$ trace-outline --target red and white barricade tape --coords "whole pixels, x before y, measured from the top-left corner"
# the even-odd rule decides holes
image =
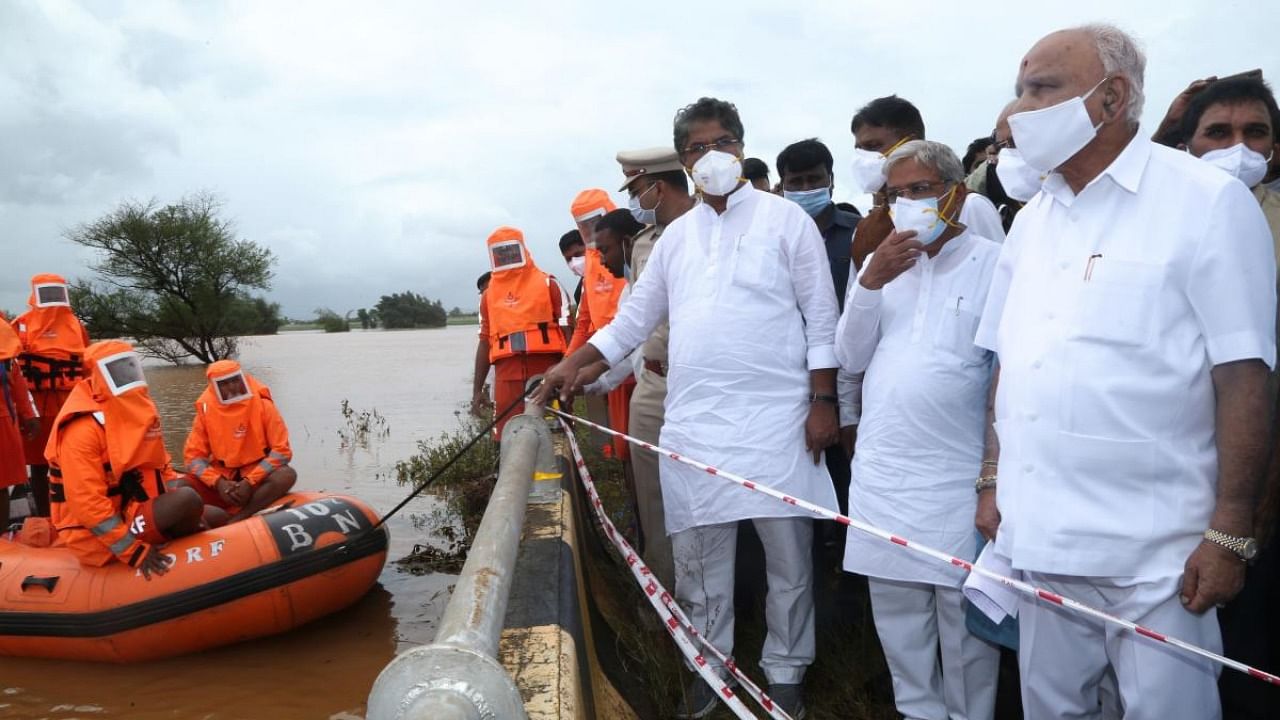
[[[679,606],[613,524],[606,514],[571,427],[561,419],[588,500],[603,528],[605,534],[619,552],[650,603],[657,612],[681,651],[697,671],[740,718],[755,718],[730,687],[709,665],[690,639],[694,638],[725,667],[744,690],[775,720],[792,720],[790,716],[779,707],[726,656],[699,633]]]
[[[819,517],[832,520],[913,551],[1003,584],[1024,594],[1127,629],[1150,640],[1173,647],[1274,685],[1280,686],[1280,676],[1262,670],[1110,614],[1074,600],[975,565],[971,562],[907,539],[798,498],[791,497],[768,486],[754,482],[598,424],[548,408],[550,412],[578,423],[582,423],[605,433],[721,478],[747,489],[808,511]]]

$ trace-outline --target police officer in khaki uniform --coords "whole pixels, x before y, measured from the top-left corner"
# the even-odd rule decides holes
[[[685,171],[675,151],[670,146],[619,152],[616,157],[626,179],[620,191],[628,191],[632,216],[647,227],[634,238],[629,260],[631,271],[629,282],[634,283],[643,271],[652,250],[666,226],[694,206]],[[659,581],[669,588],[675,588],[671,545],[666,532],[657,456],[643,449],[632,452],[636,499],[641,529],[644,538],[643,557]],[[663,322],[641,347],[643,366],[637,369],[637,385],[630,402],[630,434],[649,443],[658,444],[667,390],[667,348],[669,325]]]

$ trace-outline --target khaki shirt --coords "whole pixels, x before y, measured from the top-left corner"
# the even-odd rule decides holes
[[[633,284],[637,281],[647,264],[650,255],[664,228],[654,225],[646,228],[634,237],[632,252]],[[659,362],[666,368],[668,357],[669,323],[663,321],[641,346],[643,359]]]

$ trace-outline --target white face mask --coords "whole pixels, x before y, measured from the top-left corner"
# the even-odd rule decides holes
[[[568,265],[572,272],[579,277],[583,277],[585,273],[585,256],[578,256],[569,258]]]
[[[884,169],[886,156],[876,151],[855,148],[851,164],[854,187],[861,192],[873,194],[882,189],[888,179]]]
[[[1010,198],[1025,203],[1041,190],[1046,175],[1028,165],[1017,148],[1001,148],[995,167],[996,173],[1005,192]]]
[[[915,231],[917,235],[915,239],[926,247],[934,243],[946,228],[946,223],[942,220],[939,208],[939,198],[931,198],[913,199],[901,197],[889,206],[889,214],[897,232]],[[949,197],[949,193],[943,197]]]
[[[1103,123],[1094,124],[1090,118],[1084,101],[1110,78],[1105,77],[1086,94],[1043,109],[1018,113],[1009,116],[1008,121],[1017,147],[1026,161],[1030,166],[1047,174],[1052,172],[1079,152],[1095,138],[1097,130]]]
[[[1243,182],[1247,187],[1252,188],[1260,183],[1266,174],[1270,158],[1265,157],[1241,143],[1228,148],[1212,150],[1202,155],[1201,159],[1227,172]]]
[[[654,184],[640,193],[629,198],[629,209],[634,219],[638,222],[644,225],[652,225],[656,224],[656,215],[657,205],[653,208],[644,208],[641,204],[641,198],[658,186]]]
[[[741,160],[734,155],[716,150],[708,152],[695,163],[691,170],[691,175],[696,186],[706,195],[720,197],[728,195],[743,181],[741,164]]]

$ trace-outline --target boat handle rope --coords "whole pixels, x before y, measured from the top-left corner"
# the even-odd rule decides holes
[[[527,398],[523,394],[500,412],[495,415],[494,419],[481,430],[442,466],[418,486],[396,506],[386,513],[371,527],[369,531],[377,530],[388,520],[439,478],[456,462],[464,456],[470,449],[490,432],[504,418]]]
[[[549,412],[575,423],[581,423],[607,434],[733,483],[748,490],[764,495],[809,512],[821,518],[832,520],[898,546],[1000,583],[1023,594],[1126,629],[1148,639],[1205,659],[1273,685],[1280,686],[1280,676],[1262,670],[1171,636],[1110,614],[1070,598],[997,573],[968,561],[825,508],[785,494],[769,486],[752,481],[582,418],[575,417],[553,408],[546,408]]]

